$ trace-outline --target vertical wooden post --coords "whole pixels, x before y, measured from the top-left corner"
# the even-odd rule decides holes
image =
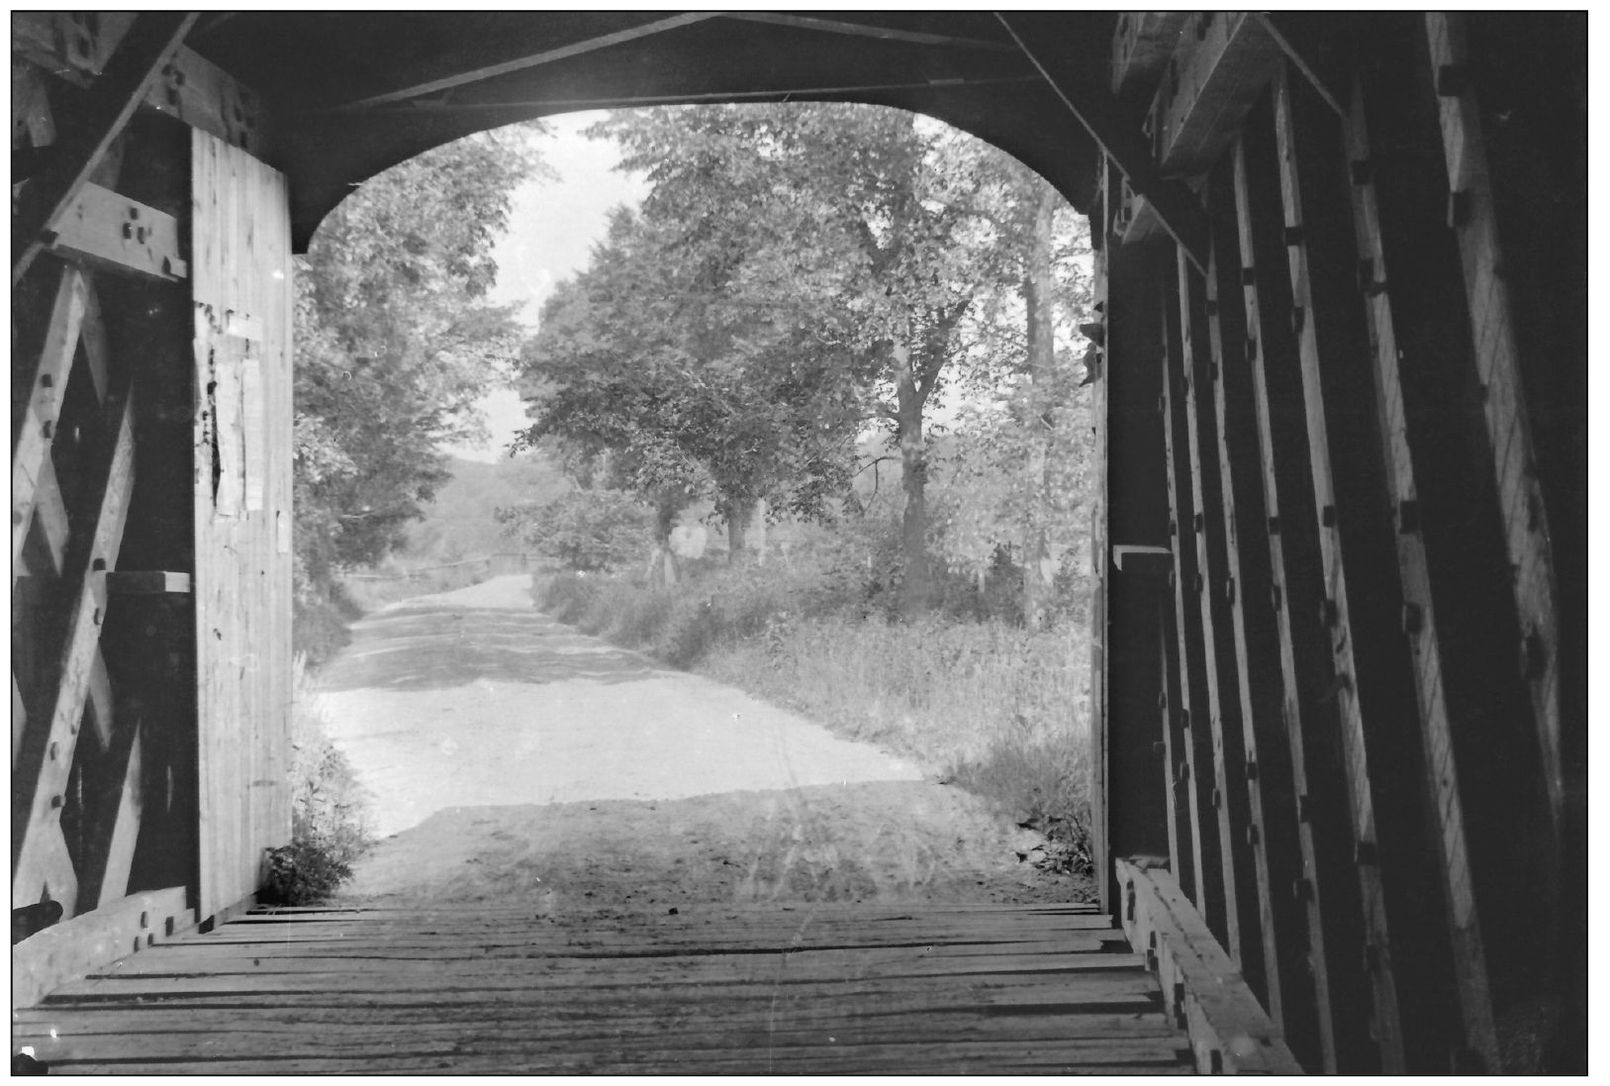
[[[1167,666],[1177,674],[1177,701],[1171,688],[1170,702],[1184,756],[1181,767],[1185,780],[1188,843],[1194,879],[1186,888],[1205,922],[1228,944],[1235,928],[1227,902],[1233,904],[1234,884],[1224,882],[1214,800],[1221,800],[1210,777],[1213,756],[1204,651],[1198,639],[1201,577],[1195,547],[1182,538],[1193,530],[1196,509],[1189,484],[1189,463],[1182,435],[1185,427],[1183,354],[1176,278],[1160,267],[1164,348],[1158,360],[1169,513],[1169,543],[1173,559],[1173,632]]]
[[[1289,1045],[1306,1066],[1335,1071],[1322,923],[1317,893],[1305,899],[1293,891],[1301,880],[1314,885],[1310,834],[1300,831],[1296,799],[1305,778],[1293,770],[1293,749],[1301,756],[1302,740],[1295,716],[1296,692],[1270,604],[1272,579],[1260,465],[1263,456],[1252,394],[1244,307],[1224,301],[1239,294],[1239,262],[1232,163],[1228,155],[1210,175],[1206,191],[1210,223],[1209,267],[1203,285],[1209,348],[1218,375],[1211,385],[1213,422],[1225,533],[1228,608],[1234,644],[1234,694],[1241,714],[1248,810],[1270,1014],[1281,1022]],[[1293,711],[1288,721],[1282,693],[1290,688]]]
[[[1157,358],[1161,333],[1152,295],[1146,289],[1155,265],[1133,249],[1114,247],[1104,235],[1103,264],[1107,286],[1103,312],[1105,349],[1101,375],[1104,431],[1106,535],[1107,551],[1098,557],[1103,586],[1104,715],[1096,724],[1102,730],[1106,808],[1105,860],[1098,876],[1113,907],[1113,858],[1169,852],[1168,826],[1173,816],[1157,709],[1165,681],[1158,646],[1164,570],[1146,568],[1147,563],[1127,563],[1121,571],[1112,560],[1116,546],[1166,544],[1167,505],[1158,402]],[[1108,165],[1108,198],[1115,196],[1117,171]]]
[[[1465,1041],[1491,1070],[1497,1067],[1486,960],[1471,876],[1459,771],[1449,717],[1450,697],[1444,686],[1444,651],[1438,631],[1441,614],[1436,606],[1422,528],[1424,520],[1399,360],[1403,353],[1394,323],[1394,298],[1403,293],[1394,285],[1399,275],[1413,276],[1411,269],[1387,261],[1382,239],[1377,180],[1391,165],[1372,156],[1361,91],[1356,84],[1349,102],[1346,141],[1349,162],[1368,164],[1351,187],[1359,268],[1370,267],[1373,278],[1364,306],[1369,326],[1380,429],[1397,529],[1395,539],[1403,596],[1403,623],[1416,658],[1415,679],[1420,726],[1426,749],[1429,791],[1434,819]],[[1445,410],[1458,401],[1458,385],[1451,383],[1440,388]],[[1422,458],[1436,453],[1422,441]],[[1397,100],[1391,108],[1406,112],[1407,103]],[[1458,591],[1474,592],[1478,586],[1466,583]],[[1440,496],[1428,495],[1428,504],[1435,504]],[[1436,274],[1422,265],[1419,274]],[[1416,356],[1413,365],[1428,361]],[[1421,439],[1432,436],[1419,429]]]
[[[1268,910],[1262,905],[1253,852],[1262,843],[1259,829],[1250,821],[1247,795],[1246,760],[1236,676],[1236,645],[1231,629],[1231,600],[1236,586],[1226,562],[1226,522],[1219,461],[1211,454],[1216,445],[1214,418],[1206,409],[1220,376],[1209,339],[1202,277],[1182,254],[1176,262],[1186,443],[1194,514],[1191,523],[1197,573],[1195,588],[1204,666],[1214,779],[1213,804],[1216,813],[1230,955],[1278,1020],[1279,984],[1271,985],[1264,969],[1262,918]]]
[[[1336,675],[1321,620],[1323,590],[1308,462],[1307,422],[1298,370],[1296,332],[1307,316],[1264,299],[1283,293],[1286,268],[1258,260],[1253,215],[1270,213],[1272,170],[1268,110],[1262,106],[1253,113],[1232,154],[1237,260],[1220,275],[1226,295],[1240,285],[1245,333],[1243,347],[1256,425],[1267,545],[1271,572],[1270,599],[1281,662],[1285,730],[1290,753],[1303,868],[1293,879],[1290,891],[1306,908],[1310,931],[1309,962],[1322,1006],[1320,1024],[1327,1069],[1363,1073],[1381,1068],[1375,1057],[1381,1032],[1373,1027],[1383,1007],[1396,1004],[1389,987],[1377,1001],[1365,976],[1362,948],[1365,938],[1363,894],[1374,888],[1351,868],[1355,833],[1337,720]],[[1263,165],[1264,175],[1255,178],[1248,155]]]

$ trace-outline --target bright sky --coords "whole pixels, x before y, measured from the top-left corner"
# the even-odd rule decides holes
[[[611,142],[588,140],[579,132],[604,114],[593,110],[550,119],[553,135],[532,140],[559,176],[559,181],[529,183],[515,192],[509,232],[494,251],[500,273],[492,294],[493,301],[521,306],[520,318],[534,330],[542,303],[557,283],[587,264],[592,244],[603,236],[608,209],[622,203],[637,204],[648,189],[640,177],[614,172],[619,153]],[[513,388],[491,389],[479,404],[486,415],[492,438],[481,446],[442,448],[451,455],[489,462],[500,459],[512,434],[527,423],[522,405]]]

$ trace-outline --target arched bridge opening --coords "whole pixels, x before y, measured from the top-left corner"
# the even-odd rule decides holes
[[[682,13],[242,14],[21,13],[13,15],[13,926],[24,999],[193,923],[216,924],[252,902],[267,848],[284,841],[289,647],[289,259],[352,185],[425,149],[472,132],[551,113],[642,104],[787,99],[877,102],[929,114],[996,144],[1043,174],[1093,221],[1102,329],[1094,759],[1101,903],[1147,957],[1206,1069],[1250,1067],[1274,1051],[1313,1071],[1523,1070],[1585,1066],[1586,830],[1585,18],[1566,15],[1147,13]],[[1228,977],[1249,994],[1228,1010],[1213,986]]]

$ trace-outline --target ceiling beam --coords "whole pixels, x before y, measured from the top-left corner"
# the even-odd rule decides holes
[[[695,13],[678,14],[500,63],[466,71],[357,100],[333,107],[334,111],[362,109],[452,90],[456,88],[611,47],[719,17],[717,12]]]
[[[184,41],[200,13],[163,11],[139,14],[88,91],[81,122],[66,127],[50,150],[49,160],[21,192],[13,219],[13,252],[12,285],[16,285],[49,241],[48,234],[56,226]]]
[[[1047,49],[1041,44],[1032,49],[1001,11],[994,14],[1057,97],[1107,156],[1128,179],[1131,189],[1150,203],[1162,225],[1201,273],[1206,275],[1207,216],[1188,188],[1176,181],[1163,178],[1152,160],[1150,148],[1141,133],[1123,123],[1114,97],[1106,90],[1054,77],[1044,59]]]
[[[914,44],[983,50],[1013,52],[1016,47],[1004,42],[901,29],[847,21],[781,13],[744,11],[724,13],[724,17],[735,20],[769,24],[793,28],[873,38],[880,40]]]
[[[535,99],[479,102],[473,101],[428,99],[398,104],[376,112],[376,116],[515,110],[558,110],[563,111],[712,102],[716,103],[874,93],[1039,82],[1037,75],[973,78],[940,78],[912,81],[844,85],[792,86],[750,91],[726,91],[657,95],[631,95],[577,99]]]

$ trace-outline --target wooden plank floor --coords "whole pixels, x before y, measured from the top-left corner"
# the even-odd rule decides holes
[[[1163,1013],[1156,982],[1108,919],[1087,906],[767,905],[544,913],[538,910],[315,909],[252,913],[207,934],[184,936],[128,957],[13,1014],[13,1051],[28,1044],[53,1073],[355,1073],[360,1072],[815,1073],[1189,1073],[1188,1042]]]

